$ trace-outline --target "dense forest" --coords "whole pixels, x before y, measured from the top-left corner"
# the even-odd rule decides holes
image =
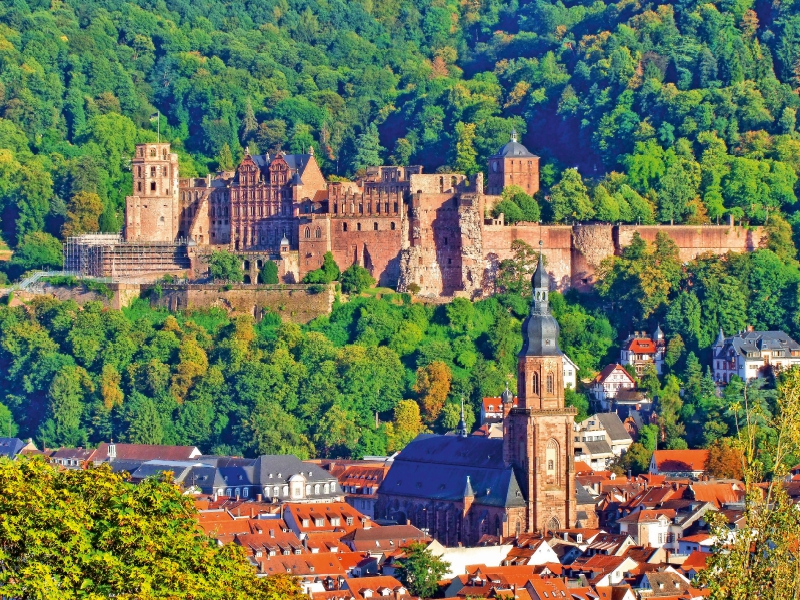
[[[665,3],[584,1],[415,0],[359,1],[280,0],[221,2],[207,0],[11,0],[0,7],[0,212],[4,242],[19,252],[7,269],[12,277],[29,268],[58,263],[56,237],[88,230],[118,231],[124,197],[132,189],[128,166],[134,143],[162,136],[177,148],[185,176],[234,165],[244,151],[302,151],[313,145],[324,170],[329,176],[351,176],[374,160],[476,173],[517,128],[524,143],[543,157],[543,194],[520,212],[550,221],[713,222],[726,215],[759,225],[782,211],[793,224],[800,159],[796,113],[800,103],[800,15],[795,2],[738,1]]]

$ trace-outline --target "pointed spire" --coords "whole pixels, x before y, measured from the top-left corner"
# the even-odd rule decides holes
[[[722,327],[720,327],[719,332],[715,345],[720,346],[724,346],[725,336],[724,337],[724,332]]]
[[[461,406],[460,419],[456,433],[457,436],[465,438],[468,436],[467,426],[466,425],[464,415],[464,400],[462,395],[461,402]]]
[[[657,324],[657,327],[654,333],[654,340],[656,341],[660,340],[664,338],[664,336],[663,332],[660,327],[660,324]]]
[[[470,476],[467,474],[465,487],[463,495],[464,498],[472,498],[475,496],[474,491],[471,484]]]

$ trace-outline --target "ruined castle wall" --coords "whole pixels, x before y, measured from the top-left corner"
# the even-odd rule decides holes
[[[547,269],[556,284],[556,289],[561,290],[570,287],[572,276],[572,227],[567,225],[524,224],[508,225],[483,225],[483,238],[484,274],[483,283],[484,293],[492,293],[495,280],[500,261],[514,257],[510,244],[515,240],[519,239],[538,249],[540,239],[543,243],[543,249],[547,262]]]
[[[428,296],[450,296],[463,289],[462,258],[462,237],[459,195],[447,193],[423,193],[412,196],[410,219],[410,247],[403,251],[400,289],[406,289],[412,282],[420,287],[420,294]],[[414,179],[419,176],[412,175],[412,188]]]
[[[616,252],[614,226],[605,224],[589,224],[585,225],[575,225],[572,232],[573,244],[571,256],[571,286],[583,291],[588,291],[596,282],[595,274],[602,261]]]
[[[641,237],[648,242],[654,241],[659,230],[667,233],[680,249],[679,257],[684,262],[694,260],[697,256],[705,252],[711,252],[715,254],[723,254],[729,251],[739,252],[752,251],[758,248],[764,231],[760,227],[748,228],[731,225],[714,225],[692,226],[687,225],[665,226],[651,226],[619,225],[618,230],[618,247],[623,248],[631,243],[634,233],[638,231]]]
[[[403,245],[403,214],[382,215],[339,217],[331,219],[332,237],[332,251],[338,266],[343,270],[355,263],[366,268],[380,285],[393,288],[397,286],[400,275],[400,252]],[[301,252],[301,262],[303,257]]]
[[[257,320],[261,319],[268,309],[277,312],[284,321],[307,323],[318,316],[330,313],[334,298],[334,290],[332,285],[315,294],[307,285],[236,285],[232,286],[210,285],[190,285],[188,286],[162,286],[162,297],[150,299],[154,305],[172,310],[221,308],[232,314],[249,314]]]

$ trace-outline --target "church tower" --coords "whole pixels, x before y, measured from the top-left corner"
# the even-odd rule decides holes
[[[518,406],[511,409],[504,421],[504,460],[507,466],[513,467],[527,504],[527,532],[539,532],[572,527],[576,521],[573,425],[577,409],[565,406],[563,372],[563,354],[558,346],[559,326],[549,309],[550,278],[546,272],[540,252],[539,262],[532,279],[533,295],[530,313],[522,325],[523,346],[518,356]]]

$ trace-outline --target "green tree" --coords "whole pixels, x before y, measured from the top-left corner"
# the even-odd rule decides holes
[[[33,232],[25,236],[15,251],[9,264],[9,274],[15,277],[29,270],[36,269],[48,269],[61,268],[63,264],[63,256],[62,245],[55,237],[43,232]]]
[[[267,260],[259,273],[259,282],[263,284],[279,284],[278,268],[275,262],[271,260]]]
[[[400,561],[397,569],[398,577],[413,595],[423,598],[432,598],[438,589],[438,583],[448,571],[450,564],[437,557],[422,543],[412,543],[405,549],[405,557]]]
[[[757,597],[773,600],[796,597],[798,575],[795,562],[795,550],[800,530],[800,516],[786,489],[784,478],[800,453],[800,369],[793,368],[779,378],[776,410],[773,415],[766,414],[749,398],[746,387],[740,400],[730,407],[737,417],[737,435],[733,448],[741,457],[745,496],[742,531],[748,531],[749,535],[730,536],[727,522],[723,515],[708,515],[712,530],[717,540],[707,568],[699,577],[699,582],[711,588],[711,598],[740,600]],[[763,427],[772,430],[773,434],[764,439]]]
[[[208,264],[211,277],[215,280],[233,282],[237,283],[242,282],[244,278],[244,274],[241,257],[226,250],[214,250],[211,254],[204,257],[204,261]]]
[[[233,171],[235,168],[234,158],[229,143],[224,143],[219,152],[217,159],[217,163],[219,171]]]
[[[381,156],[385,149],[380,144],[379,133],[376,125],[373,121],[356,140],[356,153],[351,166],[356,173],[368,167],[378,166],[382,164],[382,160]]]
[[[323,255],[323,265],[319,268],[306,274],[302,281],[303,283],[312,284],[327,284],[333,281],[339,280],[341,272],[333,256],[332,252],[328,251]]]
[[[455,157],[453,167],[456,172],[463,173],[471,176],[478,172],[480,169],[477,163],[478,152],[475,148],[476,126],[474,123],[469,123],[457,122],[455,129],[456,140]]]
[[[568,218],[579,220],[591,219],[595,213],[585,185],[579,172],[575,169],[566,169],[562,175],[561,180],[551,188],[550,199],[550,204],[553,217],[556,222],[562,222]]]
[[[67,213],[66,220],[62,228],[61,233],[63,237],[67,237],[77,235],[84,233],[92,233],[100,231],[99,219],[104,209],[102,201],[96,193],[88,192],[80,192],[71,198],[67,208]]]
[[[17,598],[135,598],[145,593],[151,598],[184,595],[203,600],[258,598],[300,600],[303,596],[295,580],[284,575],[259,578],[246,559],[243,549],[235,544],[220,545],[199,532],[192,500],[177,487],[153,478],[136,485],[127,484],[124,473],[114,473],[107,467],[84,470],[54,469],[41,459],[0,462],[0,484],[5,491],[0,506],[7,520],[4,541],[3,559],[5,567],[0,575],[0,581],[5,593]]]
[[[354,263],[343,272],[339,279],[342,287],[342,291],[349,294],[359,294],[365,290],[375,285],[375,280],[370,274],[368,270]]]

